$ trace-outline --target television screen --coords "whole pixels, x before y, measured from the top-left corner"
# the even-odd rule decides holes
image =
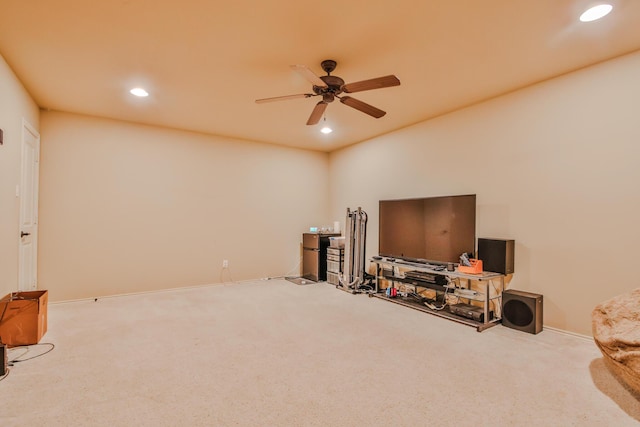
[[[460,195],[398,200],[383,200],[379,202],[379,252],[381,256],[398,258],[410,261],[425,261],[437,263],[453,262],[457,263],[462,253],[475,253],[476,195]]]

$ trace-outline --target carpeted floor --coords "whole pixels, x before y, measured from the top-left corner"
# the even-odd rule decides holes
[[[41,342],[55,343],[55,350],[40,357],[15,364],[0,385],[0,426],[475,426],[640,426],[640,401],[624,388],[607,370],[593,341],[549,330],[533,335],[498,326],[479,333],[473,328],[375,298],[343,292],[324,282],[301,287],[285,280],[255,281],[49,305],[49,330]],[[46,350],[48,346],[33,346],[28,349],[11,349],[9,357],[26,359]]]

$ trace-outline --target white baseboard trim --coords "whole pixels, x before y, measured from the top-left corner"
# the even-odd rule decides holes
[[[545,325],[544,324],[543,329],[549,330],[554,332],[575,337],[580,338],[587,341],[593,341],[593,337],[591,336],[580,334],[574,332],[563,330],[558,328],[550,327]]]
[[[133,296],[149,294],[167,292],[173,292],[177,291],[198,289],[221,286],[237,285],[249,282],[255,282],[262,279],[249,279],[247,280],[228,282],[221,282],[209,284],[195,285],[189,286],[150,290],[144,291],[97,296],[66,300],[56,301],[53,302],[49,301],[48,305],[53,305],[96,300],[99,299],[115,298],[120,297]]]

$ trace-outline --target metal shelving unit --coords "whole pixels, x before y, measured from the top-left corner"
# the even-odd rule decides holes
[[[476,327],[479,332],[497,324],[501,321],[501,310],[502,293],[504,289],[504,275],[499,273],[487,272],[476,274],[461,273],[457,271],[435,270],[422,264],[382,258],[370,260],[376,265],[375,290],[370,296],[379,298],[470,326]],[[381,289],[380,280],[389,281],[391,286],[395,287],[396,283],[400,283],[422,289],[430,289],[441,295],[444,300],[455,299],[457,304],[462,301],[468,304],[478,306],[472,302],[480,302],[482,310],[482,322],[452,312],[449,304],[441,309],[433,309],[428,307],[423,303],[410,296],[403,296],[389,297]],[[447,283],[443,285],[410,277],[403,276],[405,271],[415,271],[435,276],[439,275],[448,278]],[[472,283],[479,289],[472,295]],[[493,302],[494,310],[490,310]]]

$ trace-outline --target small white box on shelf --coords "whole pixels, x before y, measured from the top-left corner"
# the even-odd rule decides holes
[[[339,248],[344,248],[345,244],[345,237],[341,236],[339,237],[331,237],[329,238],[330,242],[330,247]]]

